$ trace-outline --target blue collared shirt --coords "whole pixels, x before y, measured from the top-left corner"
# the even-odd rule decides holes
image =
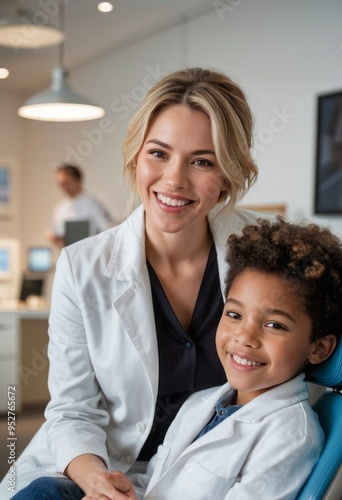
[[[242,405],[238,405],[232,404],[236,399],[236,395],[237,391],[232,388],[219,399],[214,408],[215,411],[214,414],[210,420],[195,439],[196,440],[208,432],[215,427],[220,423],[242,407]]]

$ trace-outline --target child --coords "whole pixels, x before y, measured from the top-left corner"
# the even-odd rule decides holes
[[[288,223],[279,217],[277,222],[259,219],[257,225],[249,225],[244,228],[242,236],[233,235],[228,239],[229,249],[227,260],[230,267],[226,281],[226,301],[216,337],[217,350],[229,382],[222,387],[206,390],[195,394],[185,403],[168,431],[163,444],[149,463],[147,475],[131,478],[138,494],[146,487],[145,499],[172,500],[255,499],[294,499],[315,465],[324,444],[324,437],[316,416],[308,402],[308,392],[304,377],[310,366],[322,362],[330,356],[341,333],[342,315],[342,242],[328,230],[313,224],[305,225]],[[119,473],[117,489],[127,493],[112,498],[137,498],[126,477]]]

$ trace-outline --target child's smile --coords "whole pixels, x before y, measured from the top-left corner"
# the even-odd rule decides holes
[[[235,354],[231,354],[232,362],[233,365],[236,365],[236,368],[239,369],[243,370],[247,370],[251,368],[261,366],[265,364],[249,358],[243,357],[241,357]]]
[[[283,278],[277,275],[248,269],[235,278],[231,287],[217,331],[216,341],[218,353],[230,384],[238,390],[238,404],[244,404],[271,388],[292,378],[302,371],[310,358],[315,346],[310,340],[312,328],[311,320],[298,299],[291,290]]]

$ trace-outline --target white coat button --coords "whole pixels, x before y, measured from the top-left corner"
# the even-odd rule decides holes
[[[137,431],[141,432],[141,433],[145,431],[145,427],[144,423],[140,422],[139,421],[136,425],[136,427]]]
[[[127,455],[126,458],[126,463],[130,465],[131,464],[133,463],[133,460],[131,456],[129,455]]]

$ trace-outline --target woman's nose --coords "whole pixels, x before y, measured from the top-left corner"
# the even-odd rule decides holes
[[[176,159],[168,163],[166,171],[164,178],[167,184],[174,189],[187,187],[188,181],[188,173],[185,163],[180,159]]]

